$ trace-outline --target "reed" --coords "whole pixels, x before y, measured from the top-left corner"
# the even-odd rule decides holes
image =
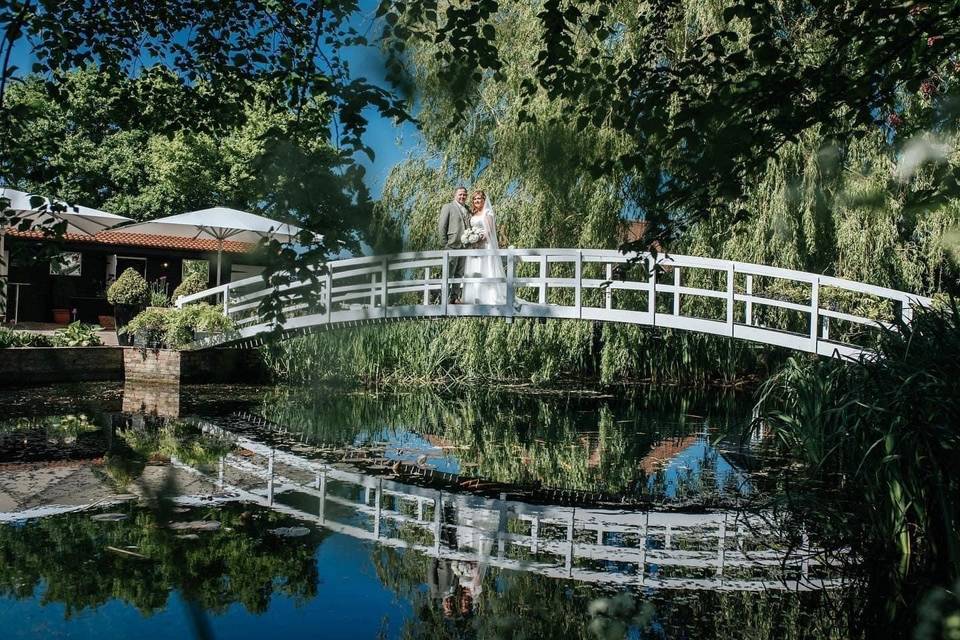
[[[344,380],[383,385],[442,384],[485,382],[547,386],[574,381],[585,385],[646,382],[702,386],[715,383],[727,385],[743,384],[771,369],[784,358],[780,350],[714,336],[581,321],[545,321],[517,320],[510,324],[494,319],[460,319],[441,322],[423,321],[337,331],[298,338],[267,347],[262,355],[276,379],[293,383]]]
[[[909,624],[918,597],[933,585],[949,585],[960,576],[960,401],[960,311],[954,302],[949,309],[923,309],[909,326],[901,324],[883,333],[877,347],[879,356],[853,363],[794,358],[764,386],[758,406],[761,424],[771,427],[777,447],[801,463],[805,478],[814,481],[809,489],[794,495],[794,503],[839,547],[850,548],[863,563],[871,593],[883,594],[873,605],[885,610],[884,619]],[[875,562],[879,558],[889,558],[893,562]]]

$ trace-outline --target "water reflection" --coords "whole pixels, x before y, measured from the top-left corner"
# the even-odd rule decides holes
[[[531,635],[541,637],[785,636],[834,615],[828,602],[838,576],[797,525],[777,515],[740,508],[769,487],[748,444],[728,435],[745,415],[735,398],[642,394],[636,398],[555,398],[469,393],[454,397],[431,393],[390,396],[332,391],[242,390],[213,404],[197,389],[155,390],[129,388],[99,404],[91,393],[82,401],[50,403],[57,412],[69,406],[84,410],[45,416],[42,402],[7,404],[0,432],[0,600],[28,603],[63,603],[66,617],[100,615],[115,637],[169,637],[171,630],[143,619],[113,627],[109,603],[123,602],[152,617],[170,611],[173,591],[197,605],[217,624],[237,619],[221,636],[265,635],[279,623],[296,632],[315,632],[318,619],[331,637],[442,637]],[[177,529],[177,523],[216,522],[216,529]],[[116,521],[94,519],[103,510],[127,516]],[[252,613],[270,623],[253,632]],[[0,629],[11,620],[0,609]]]
[[[753,464],[747,443],[740,443],[740,428],[750,417],[744,401],[731,394],[682,394],[673,389],[658,389],[656,393],[647,390],[628,397],[533,397],[520,394],[469,392],[458,395],[419,393],[396,396],[279,391],[265,397],[258,409],[243,418],[258,424],[257,436],[292,446],[305,445],[323,454],[356,463],[358,457],[381,458],[514,486],[542,487],[639,500],[666,499],[723,502],[754,490],[745,471]]]
[[[774,522],[735,511],[682,512],[547,505],[509,499],[505,492],[494,498],[449,491],[350,470],[320,462],[239,436],[233,452],[220,459],[215,480],[201,469],[173,459],[173,465],[205,477],[241,499],[263,505],[342,534],[386,546],[408,548],[444,561],[473,563],[583,582],[662,588],[728,590],[819,589],[836,584],[822,558],[793,528],[780,528]],[[200,423],[202,431],[225,438],[225,431],[212,423]],[[431,480],[426,474],[410,480]]]

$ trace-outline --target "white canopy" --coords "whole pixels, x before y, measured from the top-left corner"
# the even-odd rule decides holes
[[[125,222],[133,221],[129,218],[79,205],[71,205],[59,200],[53,200],[0,186],[0,198],[7,198],[10,202],[9,209],[14,211],[17,218],[29,220],[36,224],[42,223],[48,220],[52,222],[63,221],[67,223],[66,233],[93,235]],[[63,211],[54,211],[54,204],[60,205]],[[31,206],[31,199],[35,202],[37,206]]]
[[[302,231],[298,227],[247,212],[224,207],[216,207],[180,214],[123,227],[122,231],[126,232],[196,238],[206,236],[218,240],[217,285],[220,286],[223,242],[227,240],[252,243],[264,238],[274,239],[281,243],[290,242]]]

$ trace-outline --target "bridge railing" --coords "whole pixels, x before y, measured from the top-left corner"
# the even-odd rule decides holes
[[[281,331],[292,333],[342,325],[395,319],[468,316],[496,316],[510,318],[565,318],[609,321],[711,333],[821,354],[857,357],[870,347],[862,335],[891,324],[897,317],[909,321],[916,306],[932,304],[930,299],[905,292],[827,276],[748,263],[673,254],[623,254],[612,250],[552,249],[506,249],[494,254],[485,250],[424,251],[330,261],[316,278],[273,287],[259,275],[177,299],[177,306],[201,300],[220,304],[239,328],[235,335],[219,338],[220,343],[251,342],[275,327],[260,316],[260,304],[267,296],[276,296],[286,318]],[[492,278],[454,277],[456,258],[497,255],[504,275]],[[467,284],[487,284],[498,288],[497,304],[455,304],[450,291]],[[212,346],[217,338],[195,346]]]
[[[326,529],[386,546],[412,548],[432,557],[448,560],[479,561],[493,566],[582,581],[664,588],[687,588],[723,590],[818,589],[841,584],[832,563],[801,534],[776,531],[772,523],[755,515],[732,512],[689,513],[586,508],[535,504],[501,497],[493,498],[426,487],[334,466],[273,447],[246,437],[234,435],[235,452],[221,458],[214,478],[202,469],[173,462],[185,470],[205,476],[219,489],[315,523]],[[201,430],[221,436],[232,435],[220,427],[200,421]]]

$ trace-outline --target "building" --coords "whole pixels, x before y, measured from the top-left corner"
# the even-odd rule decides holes
[[[210,286],[215,286],[219,241],[212,238],[194,238],[125,232],[121,230],[103,231],[94,235],[69,233],[57,240],[45,238],[40,232],[7,229],[5,242],[8,283],[6,314],[8,321],[39,322],[74,320],[97,323],[100,316],[113,316],[113,310],[106,300],[106,289],[113,280],[128,268],[136,269],[156,290],[171,295],[191,268],[206,270]],[[221,277],[225,283],[261,273],[263,261],[255,255],[256,244],[226,240],[222,247]],[[60,260],[37,260],[35,256],[50,252]]]

